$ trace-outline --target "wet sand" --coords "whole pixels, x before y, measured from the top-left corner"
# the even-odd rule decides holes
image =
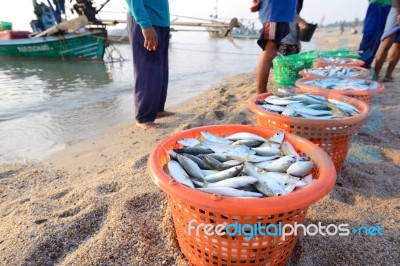
[[[184,105],[171,108],[177,115],[160,119],[161,128],[154,130],[139,130],[133,121],[111,128],[98,137],[78,142],[38,163],[0,165],[0,265],[189,265],[179,249],[165,195],[149,178],[146,167],[148,156],[159,141],[180,130],[206,125],[221,124],[255,124],[255,117],[248,109],[248,99],[256,94],[255,73],[244,73],[227,79]],[[301,236],[290,259],[289,265],[394,265],[399,262],[400,246],[400,202],[399,198],[400,180],[400,85],[400,71],[396,69],[394,75],[396,82],[385,83],[386,91],[379,98],[370,119],[353,144],[346,163],[338,177],[337,183],[331,193],[309,208],[305,223],[339,224],[347,223],[354,227],[378,225],[383,228],[383,236]],[[341,35],[335,32],[328,33],[318,30],[314,36],[319,50],[332,50],[344,45],[356,50],[362,35]]]

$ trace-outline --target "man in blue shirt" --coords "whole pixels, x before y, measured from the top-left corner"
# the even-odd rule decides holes
[[[132,47],[134,70],[134,93],[136,126],[143,129],[147,129],[156,128],[158,125],[153,121],[157,118],[174,114],[164,110],[167,94],[169,73],[168,58],[168,53],[170,29],[170,22],[169,5],[168,0],[126,0],[128,5],[129,11],[127,19],[127,25],[130,42]]]
[[[260,57],[257,68],[257,93],[260,94],[267,92],[267,88],[270,70],[273,60],[277,54],[277,50],[282,40],[289,32],[289,22],[293,22],[295,19],[297,0],[288,0],[284,1],[280,0],[255,0],[251,9],[252,12],[257,11],[259,12],[259,18],[263,26],[263,31],[257,43],[263,50]]]

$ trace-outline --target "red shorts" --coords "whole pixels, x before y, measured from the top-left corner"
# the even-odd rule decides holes
[[[269,22],[264,24],[263,30],[260,37],[257,42],[258,45],[264,50],[268,40],[274,41],[278,47],[280,45],[283,38],[288,34],[290,30],[288,22]]]

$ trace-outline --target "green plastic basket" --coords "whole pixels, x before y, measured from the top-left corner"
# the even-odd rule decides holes
[[[315,58],[316,60],[315,51],[310,51],[312,52],[307,52],[285,56],[277,56],[273,61],[274,80],[275,84],[282,86],[293,86],[296,80],[300,78],[299,72],[302,70],[312,68]]]
[[[12,24],[13,23],[9,22],[0,21],[0,31],[3,30],[12,30]]]
[[[359,59],[360,57],[360,55],[354,52],[352,52],[348,50],[332,50],[328,51],[318,51],[317,53],[317,57],[339,57],[352,58]]]

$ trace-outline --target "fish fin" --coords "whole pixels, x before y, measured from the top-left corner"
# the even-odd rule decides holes
[[[243,161],[238,161],[242,163],[249,161],[250,159],[250,155],[248,154],[244,157]]]
[[[305,181],[303,180],[299,180],[295,182],[295,187],[304,187],[308,185],[309,184]]]

